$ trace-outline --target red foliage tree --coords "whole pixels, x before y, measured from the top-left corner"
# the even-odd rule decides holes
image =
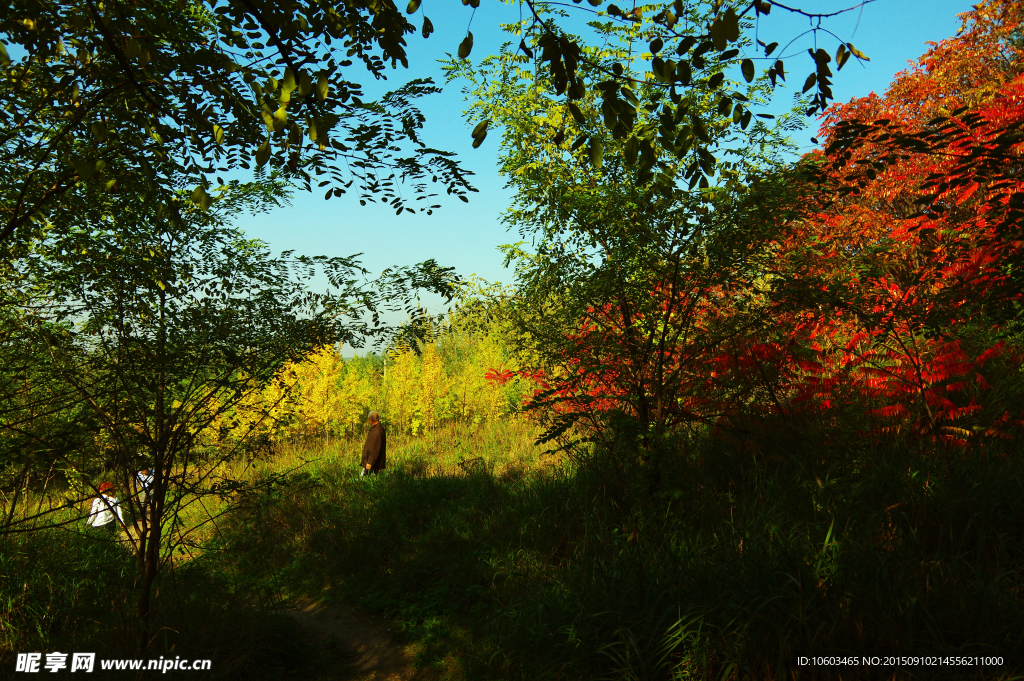
[[[874,436],[901,431],[952,444],[966,445],[987,435],[1007,437],[1012,426],[1022,425],[1018,411],[985,397],[996,381],[987,368],[1000,355],[1021,356],[1001,335],[1014,323],[1020,303],[1024,199],[1024,77],[1020,74],[1022,7],[1007,0],[987,0],[965,15],[961,33],[937,44],[906,72],[899,74],[885,96],[871,95],[828,110],[821,131],[826,148],[803,160],[815,181],[808,194],[814,197],[799,220],[777,219],[776,236],[760,248],[773,264],[767,271],[772,294],[743,266],[707,279],[688,280],[685,265],[676,280],[652,280],[650,300],[619,300],[590,308],[576,331],[566,335],[561,374],[547,376],[538,400],[566,416],[562,428],[583,415],[600,428],[600,415],[615,410],[658,428],[728,423],[735,413],[793,416],[848,407],[852,397],[860,406]],[[656,397],[653,408],[639,408],[636,396]]]
[[[872,405],[870,413],[883,420],[882,431],[905,427],[964,445],[973,433],[1006,434],[999,427],[1013,420],[1007,411],[987,425],[965,420],[980,413],[979,394],[991,387],[982,372],[985,365],[1008,348],[991,329],[1015,317],[1021,290],[1013,269],[1024,251],[1024,238],[1020,233],[1023,191],[1021,130],[1024,126],[1024,76],[1020,75],[1019,33],[1023,11],[1016,3],[991,0],[965,15],[962,33],[933,47],[914,67],[898,76],[884,98],[873,95],[830,109],[821,130],[827,148],[809,162],[824,164],[827,182],[836,192],[813,218],[791,228],[782,247],[785,276],[793,291],[823,290],[828,305],[816,311],[805,307],[803,324],[817,336],[826,330],[828,353],[823,347],[798,392],[799,399],[829,405],[829,391],[839,380],[854,381]],[[969,333],[980,325],[986,333]]]

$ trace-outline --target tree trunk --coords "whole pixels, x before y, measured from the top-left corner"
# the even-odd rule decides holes
[[[140,648],[143,653],[148,648],[152,608],[152,590],[159,571],[160,545],[160,524],[156,522],[157,516],[156,508],[159,500],[154,498],[153,506],[154,511],[139,543],[138,565],[141,584],[138,603],[137,612],[140,622],[141,633]]]

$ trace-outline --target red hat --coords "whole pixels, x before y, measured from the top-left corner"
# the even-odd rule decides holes
[[[114,484],[109,482],[104,482],[99,485],[99,492],[104,493],[109,490],[111,490],[115,488]]]

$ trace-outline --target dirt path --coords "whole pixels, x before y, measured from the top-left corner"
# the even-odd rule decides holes
[[[351,657],[352,663],[328,678],[344,681],[410,681],[419,678],[411,664],[411,655],[400,645],[393,641],[393,634],[383,617],[365,614],[351,607],[334,605],[326,606],[313,600],[301,600],[282,612],[295,620],[312,635],[323,640],[337,642]]]

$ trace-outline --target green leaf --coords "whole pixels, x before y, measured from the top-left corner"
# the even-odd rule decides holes
[[[567,102],[567,107],[570,113],[577,124],[581,126],[586,123],[586,118],[582,112],[577,105],[573,102]]]
[[[329,86],[328,75],[326,71],[321,71],[318,76],[317,85],[317,96],[320,101],[325,101],[329,91]]]
[[[432,23],[429,18],[424,16],[422,30],[422,38],[428,38],[430,34],[434,32],[434,28]]]
[[[270,139],[264,141],[262,145],[257,150],[255,154],[255,160],[258,166],[261,167],[265,165],[269,159],[270,153]]]
[[[461,59],[466,59],[470,55],[473,45],[473,34],[467,31],[467,35],[460,44],[458,50],[458,57]]]
[[[204,211],[209,209],[213,202],[213,198],[208,194],[203,186],[199,185],[191,192],[191,200]]]
[[[735,42],[739,40],[739,27],[738,16],[734,8],[729,7],[724,16],[724,30],[726,39],[730,42]]]
[[[133,59],[139,56],[141,49],[140,43],[133,37],[128,40],[128,41],[124,50],[126,56]]]
[[[275,132],[279,132],[284,129],[287,122],[287,111],[286,104],[282,104],[274,114],[273,117],[273,127]]]
[[[639,150],[639,141],[635,136],[631,136],[627,141],[624,148],[626,161],[628,165],[635,165]]]
[[[655,38],[650,44],[650,49],[652,54],[656,54],[662,49],[664,44],[662,38]]]
[[[73,159],[72,164],[77,174],[81,180],[86,181],[90,180],[95,174],[95,163],[86,159]]]
[[[850,53],[847,51],[844,43],[840,43],[836,53],[835,59],[837,64],[837,69],[841,70],[844,64]]]
[[[765,47],[765,56],[769,56],[778,47],[779,43],[777,42],[772,42]]]
[[[710,142],[710,137],[707,128],[704,122],[701,118],[694,118],[693,125],[694,132],[699,139],[705,142]]]
[[[676,78],[682,85],[687,86],[691,84],[692,75],[689,62],[683,60],[678,63],[676,67]]]
[[[473,148],[478,148],[482,144],[486,137],[487,133],[487,129],[485,128],[478,134],[473,136],[474,140],[472,144]]]
[[[711,76],[708,81],[708,85],[709,89],[716,89],[724,82],[725,74],[720,72]]]
[[[866,55],[856,48],[855,48],[853,44],[848,42],[846,45],[848,50],[856,57],[861,60],[866,61],[871,61]]]
[[[603,157],[604,147],[602,141],[594,138],[591,143],[589,151],[590,159],[592,166],[599,169],[603,167]]]
[[[725,28],[723,24],[723,20],[720,16],[712,24],[709,30],[709,35],[713,43],[714,49],[720,52],[726,48],[727,42]]]
[[[654,57],[652,61],[652,72],[659,81],[664,82],[667,80],[667,76],[665,67],[666,63],[661,57]]]
[[[279,101],[284,102],[290,101],[291,92],[297,88],[297,81],[294,74],[290,68],[286,68],[284,78],[281,85],[281,96],[279,97]]]
[[[299,95],[305,97],[312,91],[312,82],[311,77],[306,69],[301,69],[299,75],[299,80],[298,89]]]
[[[816,75],[815,73],[811,73],[806,80],[802,90],[803,94],[807,92],[814,87],[817,81]]]
[[[753,61],[750,59],[744,59],[741,63],[741,69],[744,79],[749,83],[753,81],[755,73],[755,69]]]
[[[409,0],[406,10],[407,14],[414,14],[419,8],[422,0]]]
[[[215,142],[219,145],[223,144],[224,131],[222,127],[214,123],[213,127],[213,131]]]
[[[490,122],[490,119],[485,119],[476,125],[471,135],[474,140],[473,147],[478,148],[486,136],[488,126]]]

